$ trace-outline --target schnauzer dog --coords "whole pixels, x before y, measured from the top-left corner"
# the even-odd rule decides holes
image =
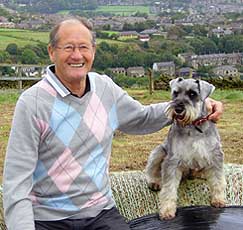
[[[170,81],[172,100],[168,105],[166,112],[167,116],[173,121],[167,137],[163,144],[157,146],[150,154],[145,170],[146,180],[149,187],[153,190],[161,190],[159,194],[160,205],[159,210],[160,218],[166,220],[174,218],[176,214],[177,192],[181,179],[193,175],[204,175],[208,182],[211,193],[211,205],[215,207],[225,207],[225,194],[224,194],[226,183],[223,168],[223,152],[221,148],[220,137],[215,124],[207,119],[208,115],[205,103],[205,99],[213,92],[215,87],[207,82],[202,80],[187,79],[179,78]]]

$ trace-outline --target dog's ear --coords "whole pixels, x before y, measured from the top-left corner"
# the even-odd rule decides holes
[[[174,79],[169,82],[170,88],[173,88],[174,83],[179,82],[184,80],[184,78],[183,77],[179,77],[175,79]]]
[[[205,100],[208,96],[212,94],[215,89],[215,86],[211,84],[206,81],[202,80],[196,80],[196,82],[198,85],[201,97],[201,100]]]

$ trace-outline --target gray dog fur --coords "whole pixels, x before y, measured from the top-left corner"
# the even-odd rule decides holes
[[[210,188],[211,194],[211,205],[215,207],[225,207],[225,195],[224,193],[226,185],[223,168],[223,152],[221,146],[220,137],[215,124],[211,121],[207,120],[207,111],[205,103],[205,99],[214,91],[214,86],[205,81],[201,80],[177,78],[170,82],[172,100],[169,104],[166,112],[169,118],[173,121],[166,139],[162,144],[157,146],[151,153],[145,170],[146,178],[149,187],[154,190],[161,190],[159,194],[160,204],[159,210],[160,218],[168,220],[174,218],[176,214],[177,192],[181,179],[193,175],[202,175],[206,178]]]

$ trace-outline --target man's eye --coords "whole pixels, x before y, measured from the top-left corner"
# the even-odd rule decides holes
[[[81,45],[80,47],[79,45],[79,50],[84,50],[82,51],[89,49],[89,47],[85,45]]]
[[[71,45],[67,45],[69,46],[65,46],[64,49],[64,50],[69,52],[72,51],[73,51],[73,46]]]

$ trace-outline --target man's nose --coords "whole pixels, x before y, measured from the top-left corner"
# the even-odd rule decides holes
[[[73,57],[83,57],[83,55],[79,48],[75,47],[71,55]]]

